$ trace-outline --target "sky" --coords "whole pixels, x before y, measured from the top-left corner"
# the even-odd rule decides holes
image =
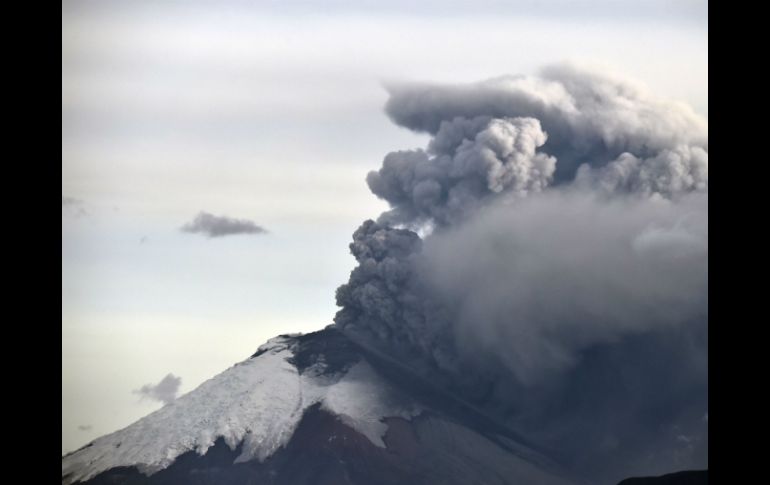
[[[507,74],[531,74],[545,64],[569,60],[598,65],[640,80],[659,96],[681,100],[708,117],[708,80],[707,3],[698,1],[501,1],[353,2],[258,2],[232,1],[217,2],[62,2],[62,453],[76,449],[96,437],[123,427],[248,356],[264,341],[278,334],[318,330],[331,323],[336,310],[334,290],[347,279],[356,262],[347,249],[353,232],[363,220],[383,212],[388,206],[370,193],[364,178],[390,150],[424,146],[429,138],[393,124],[382,110],[388,96],[383,84],[399,81],[471,82]]]

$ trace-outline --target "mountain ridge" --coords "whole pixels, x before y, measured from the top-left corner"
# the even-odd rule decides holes
[[[375,468],[383,478],[382,485],[394,483],[507,483],[511,479],[535,485],[578,485],[557,464],[519,440],[515,433],[426,385],[425,381],[368,350],[332,327],[304,335],[283,335],[269,340],[250,357],[238,363],[168,405],[125,428],[105,436],[62,458],[62,483],[114,483],[141,484],[276,483],[317,484],[328,474],[330,483],[351,484],[375,483],[370,476]],[[297,467],[318,469],[313,476],[296,475]]]

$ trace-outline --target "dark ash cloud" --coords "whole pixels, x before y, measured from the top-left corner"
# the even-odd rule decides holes
[[[541,191],[550,184],[557,159],[537,150],[545,143],[547,138],[538,120],[531,118],[505,118],[493,119],[484,115],[470,119],[458,117],[441,124],[427,151],[419,150],[391,153],[385,157],[381,170],[368,173],[367,183],[374,194],[390,203],[393,209],[380,217],[381,222],[420,224],[429,221],[444,225],[459,221],[478,206],[484,199],[493,197],[504,192],[522,195]]]
[[[626,476],[707,466],[707,422],[702,419],[708,408],[708,124],[685,105],[657,98],[631,80],[570,65],[546,67],[537,77],[510,76],[468,85],[415,84],[391,86],[386,112],[398,124],[433,136],[426,149],[392,152],[366,179],[373,193],[391,205],[376,221],[366,221],[354,234],[350,249],[358,263],[347,283],[338,288],[335,325],[358,342],[384,351],[545,447],[583,479],[596,483],[613,483]]]
[[[493,354],[524,384],[534,383],[550,374],[575,365],[584,349],[640,332],[675,327],[683,322],[704,319],[707,306],[708,242],[707,197],[694,195],[677,204],[657,200],[615,199],[608,201],[592,194],[552,192],[513,204],[490,207],[460,227],[427,238],[417,264],[422,287],[449,310],[451,331],[463,345],[458,351]]]
[[[132,392],[139,395],[140,395],[142,399],[149,399],[168,404],[175,400],[181,384],[181,377],[174,376],[172,373],[168,373],[158,384],[145,384],[139,389]]]
[[[218,216],[202,211],[191,221],[180,228],[181,232],[206,234],[209,238],[222,237],[231,235],[246,234],[262,234],[267,232],[265,229],[257,225],[252,221],[244,219],[239,219],[223,216]]]
[[[623,162],[624,170],[632,172],[645,171],[643,178],[667,177],[676,179],[652,188],[666,195],[673,190],[704,190],[707,186],[708,124],[687,105],[658,98],[636,82],[619,76],[570,64],[559,64],[542,69],[539,76],[506,76],[466,85],[404,84],[388,86],[391,95],[385,110],[393,121],[404,127],[433,135],[435,145],[449,124],[484,117],[499,119],[520,117],[537,119],[548,138],[541,151],[559,159],[553,177],[556,184],[572,181],[579,167],[584,164],[592,168],[601,168],[616,161]],[[452,129],[455,136],[450,147],[470,139],[469,132]],[[624,154],[633,155],[639,162],[636,166],[628,161]]]

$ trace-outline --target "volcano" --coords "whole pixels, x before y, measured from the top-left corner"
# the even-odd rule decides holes
[[[279,336],[262,345],[254,355],[207,381],[194,390],[122,430],[103,436],[62,458],[62,484],[336,484],[509,484],[558,485],[577,484],[548,454],[459,399],[426,382],[403,366],[354,342],[332,326],[312,334]]]
[[[658,98],[631,80],[569,63],[544,68],[538,76],[505,76],[468,84],[408,83],[390,87],[385,112],[395,124],[431,139],[424,148],[392,151],[365,177],[368,187],[389,209],[359,225],[348,248],[356,261],[348,280],[336,289],[334,324],[316,333],[275,337],[247,359],[125,429],[100,438],[62,459],[62,483],[189,484],[572,484],[616,485],[622,478],[708,468],[708,122],[685,104]],[[210,238],[224,235],[221,224],[255,232],[255,224],[203,214],[184,230],[207,226]],[[689,475],[634,479],[636,483],[684,483]]]

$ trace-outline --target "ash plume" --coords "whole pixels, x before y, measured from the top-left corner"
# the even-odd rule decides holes
[[[670,197],[674,190],[705,190],[707,186],[708,127],[706,122],[685,104],[659,99],[638,83],[621,77],[571,64],[560,64],[542,69],[539,76],[506,76],[471,84],[459,85],[403,84],[389,86],[390,98],[386,105],[386,112],[395,123],[415,131],[428,133],[435,138],[428,150],[452,151],[481,130],[471,120],[482,118],[502,119],[519,117],[536,119],[548,137],[540,150],[558,159],[553,175],[554,183],[560,184],[572,182],[581,164],[596,169],[624,161],[619,158],[627,152],[640,161],[637,167],[628,167],[633,173],[643,169],[662,178],[672,178],[678,181],[656,188],[658,192]],[[464,125],[464,129],[454,128],[448,125]]]
[[[475,209],[481,200],[504,192],[524,195],[541,191],[551,182],[557,159],[536,150],[548,139],[538,120],[531,118],[491,118],[484,115],[470,119],[458,117],[441,124],[427,151],[394,152],[385,157],[381,170],[368,174],[367,183],[374,194],[390,203],[393,209],[382,216],[381,221],[391,223],[421,224],[429,221],[444,225],[459,221],[464,216]]]
[[[396,124],[432,135],[427,148],[386,154],[381,168],[366,177],[372,192],[389,203],[391,209],[357,229],[350,247],[358,265],[337,292],[336,326],[358,341],[392,355],[546,447],[588,480],[609,481],[628,474],[666,472],[674,468],[707,466],[707,425],[701,418],[707,410],[708,276],[708,123],[684,104],[658,99],[634,81],[570,64],[545,67],[538,76],[507,76],[468,85],[392,84],[385,111]]]

